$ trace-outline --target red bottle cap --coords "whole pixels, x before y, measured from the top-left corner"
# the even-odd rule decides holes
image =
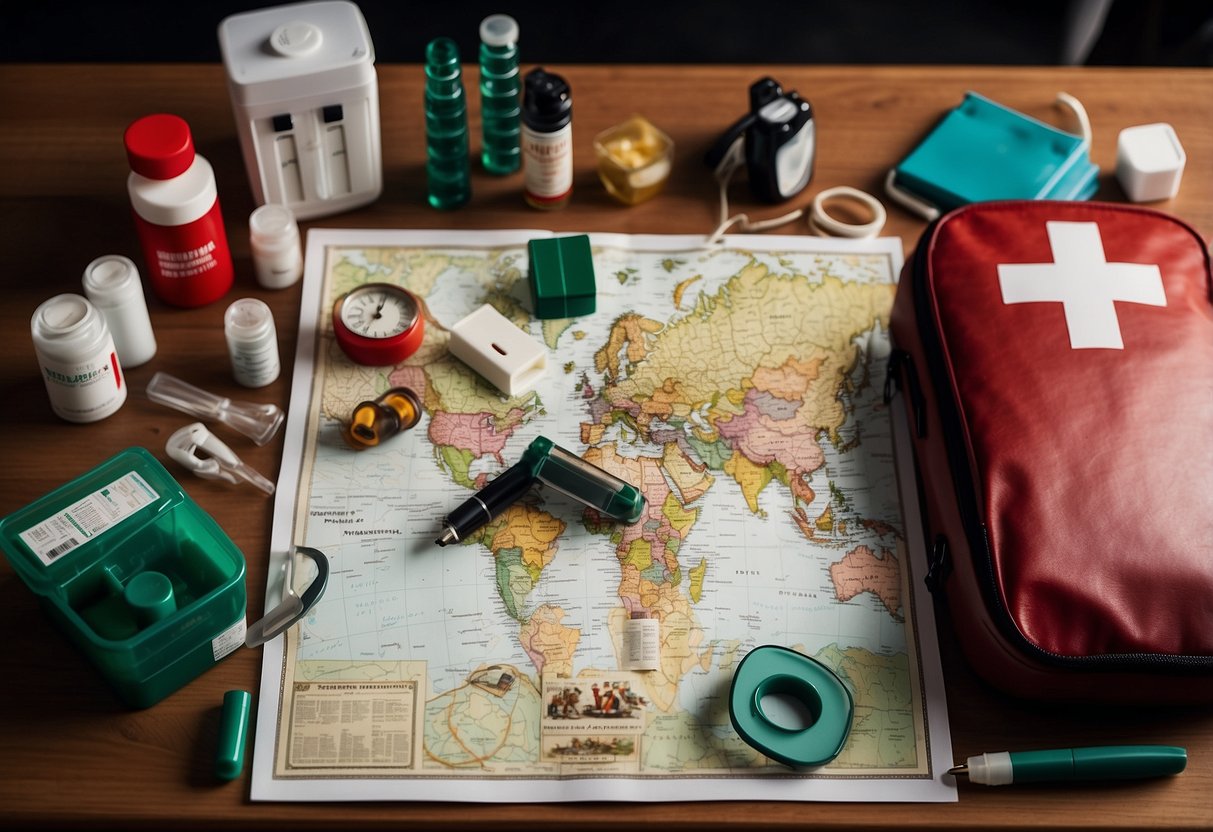
[[[189,126],[181,117],[170,114],[153,114],[134,121],[125,132],[124,141],[130,166],[135,173],[148,178],[160,180],[170,179],[184,173],[194,161],[195,151]]]

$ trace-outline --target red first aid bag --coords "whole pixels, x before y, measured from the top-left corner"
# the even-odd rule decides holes
[[[1023,697],[1072,701],[1213,702],[1213,304],[1208,249],[1194,229],[1166,214],[1134,206],[1078,202],[1025,201],[975,204],[958,209],[929,227],[903,270],[891,320],[893,344],[886,397],[899,387],[909,413],[930,553],[929,586],[945,595],[957,639],[972,666],[992,685]]]

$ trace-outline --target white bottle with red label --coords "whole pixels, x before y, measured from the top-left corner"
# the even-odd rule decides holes
[[[214,172],[206,159],[196,153],[188,124],[177,115],[155,114],[138,119],[128,127],[124,139],[131,172],[128,179],[128,190],[153,292],[166,303],[186,307],[202,306],[219,299],[232,287],[234,272],[218,200]]]

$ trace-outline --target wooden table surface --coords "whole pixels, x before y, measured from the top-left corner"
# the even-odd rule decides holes
[[[5,402],[0,447],[0,516],[7,515],[126,447],[141,444],[167,463],[163,441],[186,418],[147,400],[142,390],[156,370],[178,375],[207,390],[286,407],[301,287],[269,292],[256,286],[248,253],[247,216],[254,207],[242,164],[223,71],[219,65],[5,65],[0,67],[0,212],[3,287],[0,382]],[[248,776],[222,785],[210,776],[220,700],[227,689],[258,691],[261,651],[239,651],[152,709],[130,712],[51,624],[6,561],[0,567],[0,632],[8,634],[0,659],[4,707],[0,720],[0,826],[108,825],[161,828],[205,825],[400,828],[448,823],[489,830],[658,825],[666,828],[771,827],[1207,827],[1213,825],[1213,709],[1058,708],[1007,699],[976,680],[957,651],[946,616],[939,621],[955,757],[991,750],[1129,742],[1177,744],[1189,748],[1189,769],[1179,777],[1116,786],[987,788],[962,784],[959,803],[938,805],[719,803],[485,805],[471,804],[252,804]],[[402,228],[547,228],[559,231],[708,233],[717,220],[716,189],[701,157],[716,135],[747,110],[747,85],[766,73],[813,101],[818,128],[817,170],[799,205],[827,186],[852,185],[878,195],[883,176],[968,89],[1052,123],[1061,123],[1052,98],[1063,89],[1086,103],[1094,133],[1092,158],[1102,169],[1099,199],[1124,200],[1114,177],[1117,132],[1131,125],[1166,121],[1174,126],[1189,157],[1180,194],[1158,206],[1188,220],[1206,239],[1213,233],[1213,70],[1048,68],[551,66],[567,76],[574,94],[575,191],[567,210],[545,213],[524,206],[519,176],[491,179],[473,166],[473,201],[457,212],[437,213],[425,203],[422,70],[416,65],[379,65],[385,193],[370,207],[307,223],[303,227]],[[199,309],[174,309],[148,297],[160,350],[151,362],[128,372],[131,394],[119,413],[93,425],[71,425],[53,416],[35,362],[28,324],[37,303],[59,292],[79,292],[83,267],[99,254],[125,253],[143,267],[129,211],[122,132],[134,118],[155,111],[177,112],[191,124],[198,148],[214,165],[237,270],[236,285],[224,300]],[[631,209],[612,202],[596,179],[591,136],[638,111],[671,135],[677,146],[672,181],[661,197]],[[177,472],[195,501],[215,517],[247,556],[250,621],[262,613],[272,503],[247,490]],[[231,381],[221,319],[228,302],[243,295],[265,299],[275,314],[285,366],[280,381],[254,392]],[[263,449],[241,444],[238,453],[256,469],[275,477],[283,454],[280,437]],[[886,233],[900,236],[908,255],[924,223],[892,207]],[[732,207],[763,217],[779,209],[752,203],[739,177],[731,192]],[[480,141],[474,66],[465,71],[475,152]]]

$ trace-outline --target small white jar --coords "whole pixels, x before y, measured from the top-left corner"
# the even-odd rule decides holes
[[[252,211],[249,219],[250,245],[255,273],[258,284],[267,289],[280,289],[289,287],[299,280],[303,272],[303,259],[301,239],[296,219],[290,208],[277,204],[265,204]]]
[[[224,313],[224,328],[235,381],[245,387],[263,387],[276,380],[280,372],[280,362],[276,330],[271,310],[264,302],[253,298],[244,298],[233,302]]]
[[[111,332],[122,366],[128,369],[144,364],[156,354],[157,346],[138,270],[129,258],[119,255],[105,255],[94,260],[84,269],[83,282],[84,294],[102,313]]]
[[[127,399],[127,388],[111,333],[101,312],[85,297],[75,294],[60,294],[42,303],[31,317],[31,331],[35,352],[53,411],[66,421],[80,423],[98,421],[117,411]]]

